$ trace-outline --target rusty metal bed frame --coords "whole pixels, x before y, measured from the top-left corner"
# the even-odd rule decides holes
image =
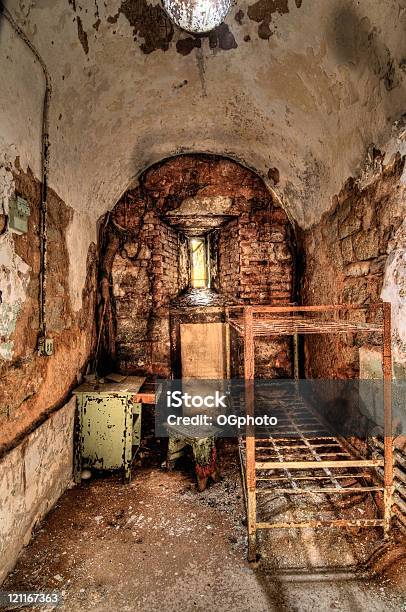
[[[393,459],[391,383],[392,379],[391,336],[391,307],[388,302],[361,307],[352,305],[294,306],[244,306],[226,309],[226,321],[243,338],[244,352],[245,403],[247,415],[254,415],[254,380],[255,374],[254,357],[255,337],[294,336],[294,377],[298,379],[298,334],[376,333],[382,335],[382,358],[384,389],[383,393],[384,415],[383,458],[368,459],[362,456],[342,437],[334,435],[322,418],[297,395],[278,399],[272,406],[272,414],[278,414],[278,424],[283,428],[276,433],[275,428],[261,429],[248,425],[245,438],[239,441],[241,465],[243,471],[247,512],[248,548],[248,560],[256,560],[257,529],[329,527],[382,527],[386,538],[389,532],[392,514],[394,468]],[[285,494],[363,494],[383,493],[383,510],[380,518],[291,521],[281,522],[257,521],[258,498],[270,493]],[[383,487],[376,472],[383,469]]]

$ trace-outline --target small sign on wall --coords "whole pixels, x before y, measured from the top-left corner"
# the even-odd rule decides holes
[[[28,221],[30,214],[30,207],[27,201],[23,198],[17,195],[13,197],[9,204],[9,227],[10,231],[19,235],[27,233],[28,229]]]

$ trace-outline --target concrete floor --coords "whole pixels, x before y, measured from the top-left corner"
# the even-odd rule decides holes
[[[130,485],[124,487],[117,476],[100,478],[67,491],[39,529],[31,543],[23,552],[16,568],[3,586],[2,590],[61,590],[64,596],[63,610],[76,611],[140,610],[150,612],[161,610],[184,611],[215,609],[222,611],[288,611],[339,610],[343,612],[406,610],[406,600],[385,581],[373,581],[355,571],[353,566],[366,560],[378,542],[379,534],[372,530],[349,534],[343,531],[306,530],[301,532],[267,532],[260,542],[261,560],[254,567],[245,562],[246,546],[243,503],[235,446],[227,445],[222,450],[222,481],[199,494],[188,471],[165,472],[156,467],[138,469]]]

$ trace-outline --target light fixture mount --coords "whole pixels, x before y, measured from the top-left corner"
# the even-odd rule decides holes
[[[191,33],[205,33],[210,31],[221,24],[230,10],[232,4],[232,0],[163,0],[163,4],[166,11],[173,22],[181,28]]]

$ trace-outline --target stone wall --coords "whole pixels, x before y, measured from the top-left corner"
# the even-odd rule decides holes
[[[54,414],[10,452],[0,462],[0,489],[1,493],[0,514],[0,584],[15,564],[22,547],[28,544],[34,529],[52,507],[71,482],[73,465],[73,443],[75,400],[73,399]]]
[[[217,290],[222,292],[228,297],[239,298],[241,290],[240,281],[240,255],[239,232],[239,219],[236,218],[224,226],[219,233],[218,246],[218,277]]]
[[[323,216],[320,222],[304,234],[303,244],[306,264],[304,272],[302,302],[308,304],[326,304],[345,303],[362,305],[379,302],[383,293],[386,271],[392,260],[392,252],[397,243],[397,237],[401,230],[406,210],[405,184],[401,180],[406,160],[397,154],[387,166],[381,165],[382,157],[379,152],[375,151],[375,171],[367,173],[362,180],[350,179],[333,202],[331,210]],[[348,334],[341,335],[307,338],[305,343],[306,355],[306,373],[308,377],[344,378],[356,376],[359,372],[359,347],[378,349],[379,337]],[[405,283],[399,275],[395,284]]]
[[[170,372],[170,350],[168,320],[170,301],[189,284],[188,271],[189,256],[186,236],[167,224],[175,219],[178,224],[203,215],[224,215],[227,222],[209,233],[209,254],[213,270],[212,287],[226,296],[248,304],[289,303],[293,295],[293,233],[287,215],[273,200],[263,181],[251,171],[228,159],[199,155],[187,155],[167,160],[147,171],[140,179],[138,186],[126,192],[103,223],[105,234],[100,243],[101,263],[100,286],[110,287],[106,309],[101,299],[99,310],[103,315],[101,351],[98,362],[101,370],[114,368],[127,373],[152,374],[167,376]],[[257,342],[257,375],[262,376],[290,376],[291,370],[289,341]],[[186,203],[192,201],[196,207],[195,214],[185,220],[179,212]]]

